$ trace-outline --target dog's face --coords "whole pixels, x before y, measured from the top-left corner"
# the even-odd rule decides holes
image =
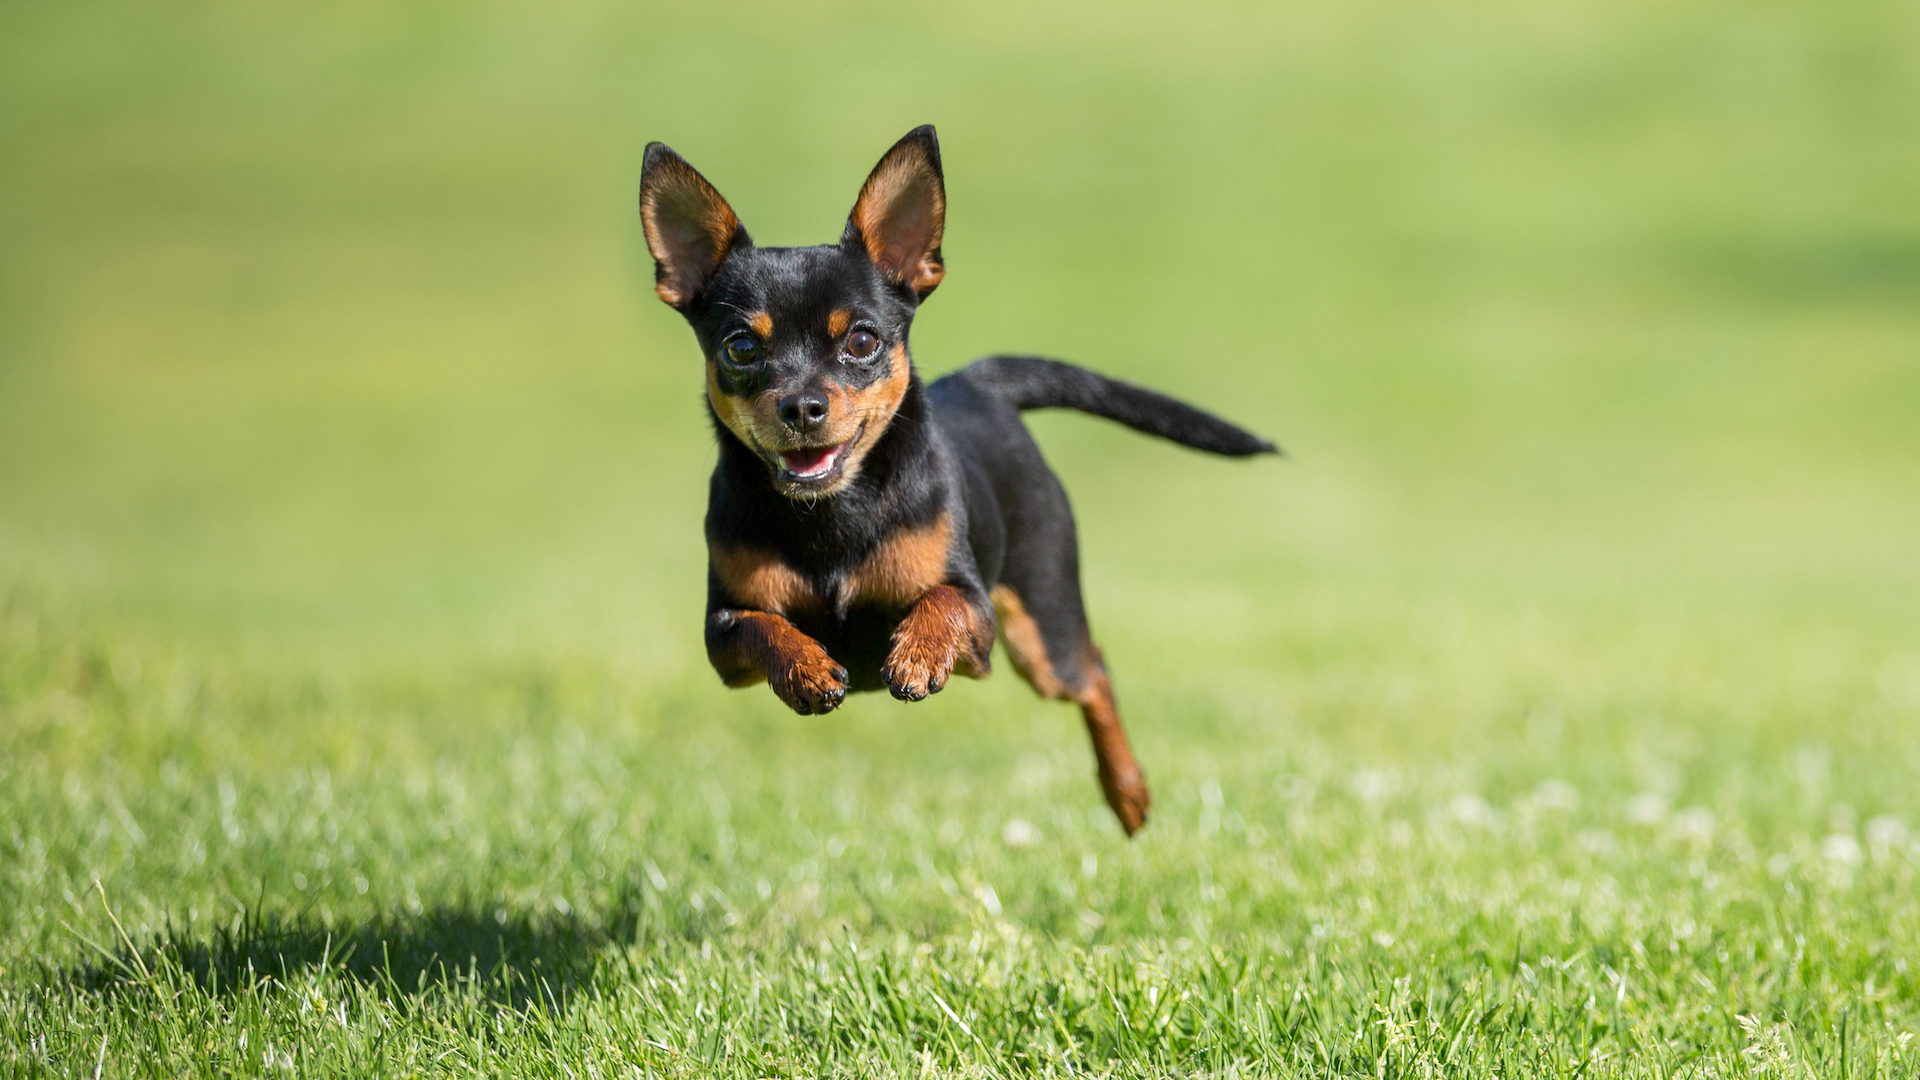
[[[876,166],[861,192],[839,244],[805,248],[756,248],[725,200],[698,172],[662,143],[647,147],[639,206],[650,252],[656,260],[656,292],[688,319],[706,357],[708,399],[720,423],[767,464],[776,488],[791,498],[828,496],[856,477],[867,453],[885,432],[912,378],[907,338],[914,311],[945,274],[940,253],[945,196],[934,129],[923,126],[903,138]]]

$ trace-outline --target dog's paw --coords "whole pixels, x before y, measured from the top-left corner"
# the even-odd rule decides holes
[[[777,696],[797,713],[803,715],[829,713],[843,703],[848,690],[848,671],[816,644],[807,653],[793,659],[769,679],[769,684]]]
[[[1151,801],[1151,794],[1143,775],[1136,766],[1117,773],[1102,766],[1099,771],[1099,779],[1105,798],[1130,838],[1146,825]]]
[[[883,668],[883,675],[893,696],[904,701],[919,701],[942,690],[952,676],[958,655],[958,642],[951,639],[941,640],[923,635],[903,634],[896,638]]]

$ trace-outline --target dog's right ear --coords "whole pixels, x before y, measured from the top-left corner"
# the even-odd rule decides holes
[[[752,242],[727,202],[703,176],[664,143],[654,142],[646,147],[638,206],[648,247],[656,263],[656,293],[670,306],[683,311],[704,288],[728,253],[738,247],[750,247]]]

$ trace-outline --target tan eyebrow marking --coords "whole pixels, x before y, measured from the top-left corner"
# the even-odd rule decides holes
[[[753,312],[749,318],[749,323],[753,331],[763,339],[770,338],[773,330],[773,324],[771,316],[765,312]]]
[[[851,316],[849,311],[842,309],[836,309],[829,314],[828,329],[831,337],[837,339],[845,334],[850,324]]]

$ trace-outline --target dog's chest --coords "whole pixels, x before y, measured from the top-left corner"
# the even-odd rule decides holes
[[[809,568],[775,550],[747,545],[710,544],[710,565],[732,602],[743,608],[790,616],[829,614],[843,620],[853,608],[865,605],[903,610],[947,578],[952,537],[951,524],[944,515],[929,524],[895,532],[844,566]]]

